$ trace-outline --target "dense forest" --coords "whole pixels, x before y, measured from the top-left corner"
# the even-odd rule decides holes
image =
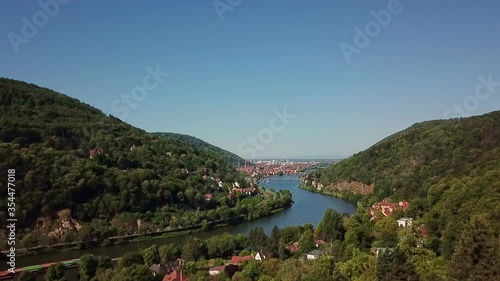
[[[190,145],[196,147],[200,149],[204,149],[215,152],[226,159],[230,163],[237,166],[245,164],[245,160],[235,154],[221,148],[208,143],[202,140],[195,137],[183,134],[173,133],[168,133],[170,132],[164,133],[156,132],[152,135],[161,136],[165,136],[170,138],[175,139],[185,144]]]
[[[199,147],[197,142],[185,142],[178,137],[153,135],[127,124],[116,118],[77,100],[45,88],[19,81],[1,78],[0,85],[0,171],[15,170],[16,198],[19,239],[30,233],[23,244],[28,247],[40,244],[49,245],[59,241],[84,241],[105,238],[111,236],[145,233],[194,225],[236,216],[252,219],[268,214],[291,202],[290,194],[261,195],[270,199],[259,206],[242,205],[243,195],[228,196],[230,190],[235,182],[242,188],[255,188],[255,184],[243,174],[235,170],[227,155],[206,146]],[[0,203],[0,221],[7,221],[7,201],[3,199]],[[7,199],[7,188],[1,188],[0,195]],[[6,186],[7,174],[1,178],[2,186]],[[5,228],[0,234],[5,236]],[[40,241],[41,237],[48,240]]]
[[[500,230],[500,110],[485,115],[458,119],[430,121],[416,124],[379,142],[373,146],[324,170],[309,174],[305,179],[309,180],[306,188],[316,191],[333,194],[358,202],[367,215],[372,204],[384,200],[395,202],[406,200],[410,202],[409,210],[392,215],[397,219],[403,216],[415,218],[421,224],[425,225],[428,237],[428,248],[448,261],[468,261],[469,271],[473,271],[477,262],[481,263],[480,259],[486,259],[492,266],[500,262],[499,250]],[[345,189],[346,183],[359,183],[374,186],[373,192],[363,195]],[[471,236],[469,230],[485,236],[480,238]]]

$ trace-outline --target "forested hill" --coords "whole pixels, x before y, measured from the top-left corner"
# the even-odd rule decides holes
[[[15,168],[17,217],[21,229],[32,227],[52,229],[47,225],[49,220],[61,215],[60,210],[71,211],[71,217],[81,223],[99,220],[93,231],[110,222],[125,225],[120,219],[135,222],[140,218],[144,223],[137,223],[136,228],[148,228],[144,221],[153,220],[152,212],[162,210],[161,217],[149,226],[153,230],[160,226],[190,224],[176,211],[188,208],[195,209],[205,202],[203,195],[219,189],[218,181],[230,183],[238,181],[245,187],[244,176],[235,171],[224,154],[219,153],[214,149],[206,149],[193,142],[185,143],[174,137],[158,137],[123,122],[75,99],[35,85],[15,80],[0,78],[0,170],[5,173],[1,180],[2,186],[6,186],[7,170]],[[0,200],[0,221],[6,221],[7,200]],[[0,195],[7,199],[7,188],[1,188]],[[147,214],[149,216],[120,216],[120,214]],[[196,218],[204,218],[199,213]],[[120,231],[112,234],[124,234]]]
[[[156,132],[152,135],[163,136],[178,140],[183,143],[190,145],[195,146],[201,149],[205,149],[217,153],[225,158],[229,162],[234,165],[239,165],[244,164],[245,160],[235,154],[221,148],[213,145],[195,137],[183,134],[173,133],[168,132],[166,133]]]
[[[362,197],[363,205],[368,206],[387,197],[391,200],[408,200],[411,205],[406,215],[418,218],[422,217],[429,230],[431,243],[436,251],[450,257],[464,227],[473,216],[481,216],[489,222],[495,234],[500,232],[500,110],[485,115],[458,119],[430,121],[416,124],[379,142],[366,150],[338,163],[311,177],[316,177],[324,185],[323,190],[352,196],[351,192],[339,189],[355,182],[352,186],[367,185],[374,185],[373,192]]]

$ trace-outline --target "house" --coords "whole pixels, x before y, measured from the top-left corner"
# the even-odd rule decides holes
[[[260,261],[262,261],[266,259],[266,257],[260,250],[255,256],[255,260]]]
[[[216,266],[218,267],[213,267],[209,269],[209,275],[213,276],[216,275],[220,274],[220,273],[224,272],[224,270],[225,266]]]
[[[95,155],[102,153],[102,150],[98,148],[97,148],[90,150],[89,154],[89,158],[92,159],[93,159]]]
[[[212,194],[206,194],[204,195],[206,202],[207,200],[207,202],[212,200],[213,197]]]
[[[319,239],[317,240],[315,240],[315,244],[318,249],[321,245],[325,245],[327,243],[323,240]]]
[[[326,253],[325,251],[316,249],[306,254],[306,259],[309,260],[314,260],[318,259],[318,258]]]
[[[163,281],[189,281],[189,278],[180,271],[176,270],[171,273],[167,275],[164,276]]]
[[[400,210],[405,211],[409,208],[410,204],[409,202],[405,201],[401,201],[397,203],[389,202],[388,202],[386,198],[384,201],[380,202],[374,203],[370,209],[371,219],[372,220],[378,219],[377,218],[377,216],[380,212],[383,216],[390,217],[391,217],[393,213],[396,209]]]
[[[298,242],[296,242],[291,245],[287,246],[287,250],[291,253],[293,253],[299,250],[300,250],[300,246]]]
[[[420,227],[420,233],[423,238],[424,236],[424,238],[428,236],[428,232],[427,229],[423,223]]]
[[[149,270],[153,275],[154,276],[160,275],[164,275],[166,272],[165,268],[162,265],[158,264],[153,264],[149,269]]]
[[[405,227],[403,228],[410,227],[412,225],[413,219],[414,218],[401,218],[397,220],[398,226],[401,227]]]
[[[254,259],[253,255],[249,255],[247,256],[242,256],[244,257],[236,256],[232,256],[231,263],[232,264],[238,264],[243,262],[246,261],[253,259]]]

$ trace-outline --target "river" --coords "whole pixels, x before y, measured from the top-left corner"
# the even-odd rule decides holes
[[[356,210],[355,205],[333,197],[307,191],[299,188],[300,181],[298,176],[283,176],[279,177],[272,177],[269,182],[261,181],[261,186],[278,190],[285,189],[290,190],[293,199],[295,203],[292,207],[272,216],[263,218],[253,221],[247,222],[237,225],[218,228],[211,231],[198,233],[194,234],[201,239],[207,239],[214,235],[221,234],[227,232],[234,234],[240,233],[247,234],[254,228],[260,226],[269,234],[275,225],[279,227],[302,225],[309,223],[315,225],[320,222],[326,209],[330,208],[342,213],[354,214]],[[140,249],[149,247],[155,244],[160,245],[172,243],[182,244],[186,236],[170,238],[163,238],[106,247],[62,252],[44,253],[36,256],[24,257],[18,259],[16,265],[18,268],[26,266],[40,264],[57,261],[75,259],[85,254],[90,253],[97,255],[106,255],[112,258],[121,257],[126,253],[140,250]],[[6,266],[3,263],[0,270],[4,270]]]

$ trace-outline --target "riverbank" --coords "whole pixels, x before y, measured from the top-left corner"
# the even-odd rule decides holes
[[[198,224],[152,232],[128,235],[110,237],[103,239],[96,239],[67,243],[61,243],[50,245],[43,245],[28,249],[17,249],[16,254],[18,258],[37,255],[54,252],[65,252],[79,250],[106,247],[127,244],[144,241],[159,239],[171,238],[189,235],[201,232],[215,230],[215,229],[243,223],[274,215],[289,208],[294,204],[291,194],[280,194],[283,192],[272,192],[265,189],[261,189],[261,193],[256,196],[246,198],[241,201],[244,209],[240,209],[244,214],[234,216],[211,221],[204,221]],[[2,251],[1,254],[6,254],[10,251]],[[1,260],[5,257],[0,257]]]
[[[348,191],[340,192],[336,191],[324,190],[318,190],[316,187],[312,186],[305,186],[303,181],[299,184],[299,188],[306,190],[310,192],[316,193],[333,197],[343,200],[356,205],[363,199],[363,195],[362,194],[358,194]]]
[[[211,230],[205,231],[195,231],[176,234],[159,235],[154,237],[137,238],[132,241],[123,241],[123,244],[116,243],[110,246],[84,249],[73,248],[70,250],[61,250],[40,253],[33,256],[28,256],[20,257],[16,260],[16,264],[19,268],[27,266],[46,263],[63,260],[70,260],[77,259],[86,254],[98,255],[105,255],[111,258],[121,257],[129,252],[134,252],[156,245],[174,244],[181,245],[184,243],[187,237],[192,236],[205,240],[215,235],[221,235],[227,232],[233,235],[240,234],[247,234],[256,227],[262,227],[267,234],[270,235],[273,227],[277,226],[280,228],[291,226],[303,225],[309,223],[316,225],[322,218],[326,209],[333,209],[340,213],[354,214],[357,208],[356,205],[334,197],[311,192],[299,188],[300,181],[297,176],[284,176],[282,177],[272,177],[269,183],[265,182],[261,184],[266,190],[289,191],[293,198],[294,204],[290,207],[273,210],[274,214],[256,219],[249,220],[233,225],[229,224],[223,225],[222,224]],[[6,269],[6,263],[0,263],[0,271]]]

